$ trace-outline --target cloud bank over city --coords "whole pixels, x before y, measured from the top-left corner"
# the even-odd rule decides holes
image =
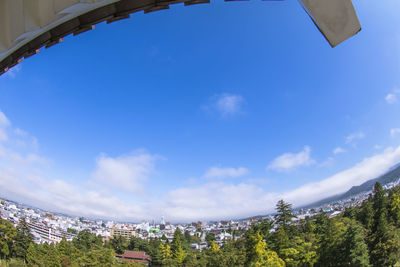
[[[4,113],[0,111],[0,128],[3,137],[0,142],[0,194],[5,197],[54,211],[64,212],[68,214],[99,218],[136,221],[157,218],[161,214],[173,221],[207,220],[229,218],[237,218],[273,212],[275,203],[282,198],[297,206],[307,204],[329,196],[343,192],[354,186],[381,175],[400,160],[400,147],[388,147],[383,152],[367,157],[353,166],[316,182],[306,183],[294,189],[272,192],[258,185],[251,183],[251,179],[244,179],[237,182],[232,182],[241,177],[251,177],[251,171],[245,167],[226,167],[212,166],[202,175],[206,180],[200,184],[188,186],[176,184],[175,189],[167,191],[157,199],[148,198],[145,193],[147,184],[151,184],[152,174],[157,172],[157,165],[160,160],[164,160],[166,156],[157,155],[142,149],[114,157],[101,153],[93,161],[93,170],[87,180],[76,183],[51,176],[52,160],[40,155],[36,138],[32,137],[26,132],[14,126]],[[271,161],[267,168],[273,171],[287,171],[299,167],[310,167],[316,162],[311,156],[311,148],[305,145],[302,151],[295,153],[284,153]],[[339,149],[335,149],[337,155],[344,152]],[[126,198],[127,193],[130,197]]]

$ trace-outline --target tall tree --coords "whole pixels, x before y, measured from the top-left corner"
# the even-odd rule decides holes
[[[173,261],[173,256],[170,245],[168,244],[166,244],[160,243],[159,250],[160,248],[162,260],[162,265],[165,266],[176,266],[174,259]]]
[[[352,220],[349,225],[344,237],[343,254],[344,258],[343,260],[345,265],[348,266],[362,267],[366,267],[370,266],[368,250],[367,244],[365,242],[365,230],[360,224],[353,220]]]
[[[32,243],[31,243],[28,248],[26,256],[26,260],[28,264],[28,266],[37,267],[44,266],[45,262],[44,255],[41,253],[40,246],[36,244]]]
[[[399,226],[400,224],[400,191],[395,189],[393,189],[390,194],[390,200],[389,198],[390,207],[389,212],[390,218],[394,225]]]
[[[305,241],[304,239],[299,236],[295,236],[292,240],[290,247],[283,249],[279,251],[279,256],[286,262],[286,266],[313,266],[317,259],[317,246],[310,242]]]
[[[215,235],[211,233],[207,233],[206,237],[205,238],[205,239],[209,246],[211,245],[211,242],[216,240]]]
[[[124,253],[126,246],[125,248],[125,243],[126,239],[121,236],[117,236],[110,239],[111,246],[115,251],[117,254],[121,254]],[[132,238],[130,246],[127,248],[132,250],[136,248],[135,247],[131,245],[133,241],[133,239]]]
[[[318,266],[328,267],[331,266],[343,266],[343,257],[342,253],[343,240],[345,232],[346,232],[348,223],[350,219],[346,218],[335,218],[331,219],[327,219],[322,226],[320,230],[323,231],[318,234],[319,240],[319,244],[318,253],[319,255]]]
[[[62,267],[70,266],[71,265],[73,260],[79,258],[83,252],[77,249],[72,243],[73,242],[68,242],[64,237],[57,245],[57,249],[60,255]]]
[[[373,202],[374,218],[372,226],[372,232],[376,232],[380,227],[385,227],[383,226],[387,224],[387,199],[385,195],[386,194],[382,186],[378,181],[374,186],[373,193],[374,194],[373,198]]]
[[[94,234],[91,233],[90,230],[86,229],[78,233],[77,237],[73,239],[73,243],[75,247],[81,250],[86,251],[91,250],[89,249],[95,246],[101,246],[102,244],[101,237],[99,238]]]
[[[9,221],[3,220],[0,217],[0,259],[6,259],[10,258],[12,254],[13,244],[15,239],[17,235],[17,231],[14,227]]]
[[[369,196],[369,198],[363,202],[362,206],[359,213],[358,212],[357,218],[364,226],[367,231],[371,233],[374,219],[373,203],[372,200],[372,196]]]
[[[210,248],[206,250],[207,258],[207,266],[212,267],[220,267],[225,266],[224,261],[225,260],[220,248],[215,241],[212,241],[210,245]]]
[[[184,250],[183,247],[181,237],[181,231],[179,235],[179,233],[175,235],[174,234],[174,239],[171,245],[173,256],[173,260],[179,265],[177,266],[181,266],[183,263],[187,254]],[[178,227],[177,229],[179,229]]]
[[[152,238],[148,241],[150,242],[146,242],[148,245],[148,251],[145,251],[151,256],[152,260],[152,264],[157,265],[161,265],[162,263],[162,255],[160,249],[160,244],[162,243],[159,239],[155,238]]]
[[[291,222],[292,218],[294,218],[292,206],[290,203],[287,203],[283,200],[279,200],[276,205],[276,211],[278,212],[276,216],[275,214],[275,219],[277,224],[285,228],[286,231],[288,231],[288,227]]]
[[[263,219],[259,224],[256,224],[252,225],[252,228],[255,233],[259,231],[262,235],[264,239],[269,239],[271,236],[270,232],[273,228],[273,223],[271,220],[267,219]]]
[[[279,257],[276,252],[267,249],[267,245],[265,241],[262,240],[262,236],[259,232],[255,235],[251,237],[254,239],[253,245],[254,243],[253,251],[254,249],[254,254],[255,256],[250,263],[249,266],[254,267],[283,267],[285,266],[285,262],[280,258]]]
[[[374,187],[373,192],[372,204],[374,212],[373,222],[369,237],[369,248],[371,253],[370,257],[371,263],[375,266],[389,266],[392,262],[393,255],[396,255],[398,250],[396,239],[393,235],[394,232],[389,224],[388,219],[388,214],[387,210],[388,206],[388,198],[386,197],[386,193],[383,188],[379,182],[377,182]]]
[[[272,244],[274,249],[279,252],[280,250],[284,249],[289,248],[290,244],[289,236],[287,232],[283,226],[279,226],[275,232],[273,236],[273,244]]]
[[[17,233],[15,237],[15,239],[13,243],[13,251],[14,256],[18,258],[22,258],[25,262],[26,258],[26,254],[28,249],[30,245],[33,241],[33,235],[32,235],[28,226],[25,220],[25,218],[22,218],[19,223],[17,227]]]
[[[47,244],[46,242],[42,248],[44,256],[45,261],[45,265],[43,266],[48,266],[61,267],[61,258],[59,253],[55,247],[54,244],[46,245]]]

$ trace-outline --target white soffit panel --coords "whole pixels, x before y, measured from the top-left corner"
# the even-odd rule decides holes
[[[342,42],[358,33],[361,29],[361,26],[351,0],[299,0],[302,5],[320,31],[325,37],[332,47],[334,47]]]
[[[120,0],[0,0],[0,61],[19,47],[52,28],[68,20],[98,8]]]

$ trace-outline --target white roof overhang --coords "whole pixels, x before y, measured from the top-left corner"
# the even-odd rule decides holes
[[[0,0],[0,75],[26,58],[37,53],[43,46],[47,48],[62,41],[64,37],[70,34],[78,34],[94,28],[94,24],[105,21],[109,23],[120,19],[129,18],[131,13],[142,11],[146,13],[169,8],[169,4],[182,3],[188,5],[202,3],[209,3],[210,0]],[[351,0],[299,0],[302,5],[322,33],[333,47],[360,31],[361,27]]]

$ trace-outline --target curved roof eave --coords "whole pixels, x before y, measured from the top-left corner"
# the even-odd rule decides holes
[[[39,52],[42,47],[48,48],[61,42],[65,36],[71,34],[76,35],[84,32],[93,29],[95,24],[105,21],[109,23],[122,19],[129,18],[131,13],[142,11],[146,13],[169,8],[169,4],[183,3],[187,5],[211,2],[209,0],[0,0],[0,75],[12,67],[21,62],[23,58],[27,58]],[[298,0],[330,44],[333,47],[357,33],[361,28],[351,0]]]

